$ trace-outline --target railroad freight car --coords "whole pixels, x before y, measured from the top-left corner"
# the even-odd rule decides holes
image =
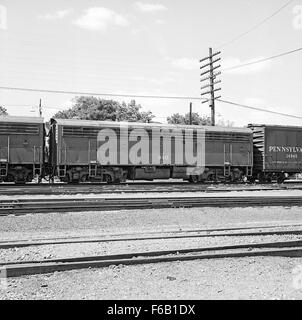
[[[3,117],[0,117],[0,180],[6,182],[12,182],[23,183],[33,181],[34,176],[38,176],[38,179],[41,180],[43,172],[44,158],[44,142],[45,138],[44,127],[44,122],[42,118],[18,117],[12,117],[7,116]]]
[[[137,180],[146,180],[175,178],[187,180],[194,182],[220,180],[240,181],[245,177],[252,177],[253,155],[252,133],[250,129],[242,128],[228,128],[200,126],[180,126],[160,124],[130,123],[123,123],[103,121],[95,121],[52,119],[49,134],[49,165],[52,171],[52,176],[58,176],[62,181],[71,182],[89,181],[96,180],[110,182],[120,182],[126,179]]]
[[[258,182],[270,182],[276,179],[279,183],[283,182],[287,175],[298,173],[302,173],[302,127],[289,126],[263,125],[251,124],[247,126],[253,131],[254,155],[254,177],[260,181]]]

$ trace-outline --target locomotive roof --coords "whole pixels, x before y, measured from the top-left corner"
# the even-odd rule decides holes
[[[43,118],[35,117],[27,117],[9,116],[0,116],[0,122],[18,123],[36,123],[40,124],[44,123],[44,119]]]
[[[271,128],[276,128],[293,129],[302,129],[302,126],[293,126],[281,125],[265,124],[248,124],[249,129],[251,127]]]
[[[104,121],[88,120],[66,119],[51,119],[51,123],[55,122],[59,125],[66,126],[94,127],[105,126],[116,128],[121,126],[119,125],[125,125],[133,127],[146,128],[158,127],[163,128],[169,128],[171,129],[176,127],[186,129],[190,128],[191,129],[200,129],[201,127],[211,131],[224,132],[234,132],[247,133],[251,133],[251,130],[248,128],[224,127],[208,126],[186,125],[182,125],[150,123],[125,122]]]

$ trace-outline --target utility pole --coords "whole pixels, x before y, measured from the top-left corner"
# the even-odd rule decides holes
[[[215,92],[221,90],[221,88],[215,88],[215,85],[221,82],[221,80],[219,80],[215,81],[215,80],[219,74],[220,76],[221,72],[220,71],[215,73],[214,71],[222,66],[220,65],[221,64],[217,65],[214,64],[221,60],[220,56],[214,59],[214,57],[215,57],[221,53],[222,52],[218,52],[214,53],[213,52],[212,48],[209,48],[209,56],[200,60],[200,63],[206,61],[208,62],[206,64],[201,66],[200,68],[202,71],[201,76],[203,76],[209,74],[206,78],[201,78],[200,82],[208,81],[209,83],[201,87],[202,92],[200,96],[209,95],[208,99],[202,102],[202,103],[209,102],[209,106],[211,109],[211,125],[215,127],[215,100],[220,98],[222,96],[216,96],[215,98]],[[204,89],[208,89],[207,91],[203,91]]]
[[[40,98],[39,107],[39,117],[42,117],[42,103]]]
[[[191,126],[192,124],[192,102],[190,102],[189,118],[190,124]]]

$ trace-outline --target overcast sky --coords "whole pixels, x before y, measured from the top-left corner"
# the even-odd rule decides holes
[[[72,91],[131,94],[200,96],[200,73],[198,60],[207,55],[209,46],[216,48],[249,29],[284,5],[288,0],[145,0],[138,1],[124,0],[54,0],[50,1],[26,0],[0,0],[0,86]],[[302,116],[302,51],[260,64],[222,73],[222,98],[256,107]],[[302,0],[295,0],[275,16],[247,35],[221,48],[223,68],[267,57],[298,48],[302,46],[302,18],[298,17],[302,9]],[[44,106],[43,113],[47,120],[57,111],[69,106],[73,95],[34,93],[0,90],[0,105],[5,105],[11,115],[38,115],[37,109],[29,106],[37,106],[41,97]],[[266,123],[302,125],[302,120],[288,118],[217,103],[218,117],[232,121],[238,126],[254,123]],[[135,99],[147,110],[151,110],[156,116],[158,121],[165,122],[165,118],[175,112],[184,113],[189,110],[189,101],[145,99]],[[193,110],[202,114],[211,114],[208,105],[193,101]]]

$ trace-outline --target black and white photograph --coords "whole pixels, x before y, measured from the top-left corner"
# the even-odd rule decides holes
[[[174,319],[201,316],[200,303],[211,300],[302,300],[302,0],[52,0],[0,0],[0,300],[96,300],[107,305],[100,312],[104,319],[162,317]]]

